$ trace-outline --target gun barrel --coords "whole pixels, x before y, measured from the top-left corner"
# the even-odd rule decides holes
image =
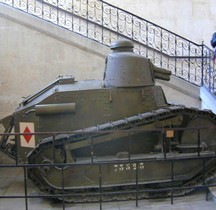
[[[159,67],[158,67],[154,65],[153,66],[154,77],[157,79],[165,80],[169,81],[170,80],[171,72],[172,71]]]

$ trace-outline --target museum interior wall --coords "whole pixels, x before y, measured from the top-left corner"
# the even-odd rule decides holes
[[[1,103],[0,118],[4,117],[14,111],[19,103],[22,101],[22,97],[26,97],[38,91],[61,75],[73,75],[76,80],[95,79],[102,80],[106,55],[110,52],[109,48],[59,27],[14,9],[4,6],[0,6],[0,56],[1,60],[0,67],[1,76],[0,81],[0,99]],[[174,32],[198,42],[204,39],[206,44],[216,26],[215,17],[212,17],[214,12],[212,8],[214,1],[177,1],[166,1],[169,5],[165,11],[162,2],[158,0],[146,3],[137,0],[131,1],[112,1],[107,1],[132,12],[165,27]],[[201,108],[201,101],[199,95],[199,89],[196,87],[188,87],[180,81],[179,87],[174,78],[174,84],[166,83],[161,84],[165,91],[169,103],[180,103],[192,107]],[[200,13],[199,7],[203,12],[203,20],[199,17]],[[176,5],[178,5],[178,9],[176,11]],[[201,3],[204,7],[200,7]],[[194,27],[198,25],[201,27]],[[183,86],[187,87],[182,89]],[[195,21],[196,17],[198,21]]]
[[[1,103],[0,118],[14,111],[18,104],[22,101],[22,97],[26,97],[37,92],[55,80],[58,76],[69,75],[74,76],[76,80],[95,79],[102,79],[106,55],[109,53],[109,48],[103,46],[95,42],[90,41],[80,36],[66,30],[24,13],[5,7],[0,7],[1,11],[0,20],[1,31],[0,36],[0,55],[1,59],[0,70],[1,74],[0,83],[0,99]]]
[[[122,1],[110,0],[105,0],[105,2],[115,5],[152,22],[186,38],[200,44],[204,41],[204,44],[210,47],[210,40],[212,35],[216,30],[216,6],[215,0],[180,0],[182,1],[174,0],[155,0],[151,1],[143,0],[126,0]]]

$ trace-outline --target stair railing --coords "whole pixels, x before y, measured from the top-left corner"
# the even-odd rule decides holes
[[[216,67],[212,60],[213,51],[203,44],[197,44],[151,22],[141,18],[135,15],[101,0],[0,0],[3,3],[55,24],[93,40],[108,46],[114,41],[120,38],[126,38],[132,40],[135,45],[135,52],[149,58],[156,65],[171,70],[172,74],[180,78],[198,86],[205,85],[211,93],[216,93],[216,82],[215,69]]]

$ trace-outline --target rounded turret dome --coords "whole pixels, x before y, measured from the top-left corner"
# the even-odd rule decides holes
[[[133,41],[132,43],[130,40],[122,39],[124,40],[117,40],[111,44],[110,49],[116,51],[132,51],[134,47]]]

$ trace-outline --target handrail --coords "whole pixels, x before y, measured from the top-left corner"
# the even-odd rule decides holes
[[[202,135],[199,133],[215,130],[216,126],[204,126],[194,128],[190,127],[184,128],[172,128],[175,135],[174,140],[183,131],[190,131],[197,134],[197,142],[194,142],[194,147],[196,151],[187,153],[186,156],[177,155],[173,156],[167,156],[168,152],[166,149],[166,145],[172,140],[164,135],[170,128],[137,129],[123,130],[119,130],[79,132],[42,132],[30,133],[28,134],[36,136],[40,139],[47,135],[52,137],[52,141],[55,142],[58,134],[88,134],[89,136],[97,134],[108,133],[113,134],[121,132],[126,133],[129,135],[142,132],[145,134],[160,133],[162,137],[162,143],[163,147],[156,157],[153,153],[151,158],[147,158],[144,154],[135,158],[131,159],[131,154],[124,158],[102,159],[99,161],[95,159],[96,153],[90,151],[89,156],[85,157],[87,161],[66,162],[60,162],[56,158],[55,147],[53,147],[53,153],[49,151],[48,156],[53,161],[30,163],[20,162],[21,153],[19,155],[20,147],[18,141],[19,137],[23,135],[23,133],[0,133],[0,141],[3,136],[10,136],[14,140],[11,140],[14,154],[14,159],[8,163],[4,162],[0,163],[0,169],[7,170],[12,170],[16,168],[23,168],[23,172],[22,175],[23,179],[24,193],[20,192],[16,193],[5,193],[0,195],[0,199],[22,199],[25,201],[25,205],[24,209],[29,210],[32,204],[28,200],[33,199],[48,198],[57,199],[62,197],[62,201],[60,204],[59,209],[65,209],[64,201],[65,203],[68,198],[74,198],[73,204],[76,204],[80,202],[79,196],[82,197],[94,196],[95,200],[83,200],[83,203],[99,203],[101,210],[104,203],[111,200],[104,199],[102,196],[112,196],[115,198],[120,194],[137,195],[131,198],[136,201],[136,207],[138,207],[140,198],[144,198],[142,193],[167,193],[167,195],[170,199],[170,203],[174,204],[175,192],[187,190],[204,189],[215,186],[215,183],[208,183],[209,179],[213,177],[208,169],[207,164],[210,159],[215,163],[216,159],[216,152],[206,152],[201,150]],[[61,170],[60,178],[62,179],[61,191],[53,193],[47,190],[42,193],[31,193],[31,189],[29,184],[27,181],[28,178],[27,173],[28,169],[40,169],[40,171],[45,172],[41,169],[46,168],[54,167]],[[77,167],[95,168],[98,167],[99,176],[95,177],[95,181],[98,179],[97,191],[92,191],[84,190],[67,192],[64,183],[64,177],[66,174],[68,168],[73,169]],[[149,163],[163,164],[169,165],[170,171],[168,171],[170,179],[165,181],[167,181],[167,185],[161,186],[155,186],[155,188],[142,188],[141,184],[142,178],[140,174]],[[203,163],[199,166],[201,167],[202,178],[200,174],[199,180],[202,180],[198,185],[194,182],[187,184],[187,183],[177,186],[174,185],[178,175],[175,170],[180,160],[184,163],[192,161]],[[120,171],[122,172],[127,170],[135,176],[131,179],[131,183],[125,184],[121,191],[114,190],[106,191],[106,184],[103,180],[106,172],[107,167],[114,170],[118,175],[120,177],[124,178],[124,173],[117,173]],[[94,151],[93,139],[89,143],[89,147]],[[129,152],[132,145],[128,142],[128,150]],[[0,152],[5,152],[1,147]],[[44,205],[39,204],[41,208]],[[136,186],[130,188],[129,186]],[[173,153],[169,151],[171,155]]]
[[[151,22],[101,0],[0,0],[0,2],[8,5],[55,24],[105,45],[108,46],[114,41],[120,38],[126,38],[132,40],[135,45],[135,52],[151,59],[155,65],[163,67],[172,71],[172,74],[182,79],[198,86],[205,85],[213,95],[216,91],[215,71],[216,67],[212,61],[213,51],[203,44],[197,44]]]
[[[186,41],[193,43],[193,44],[198,46],[199,44],[196,43],[188,39],[184,38],[184,37],[169,30],[154,23],[150,21],[140,17],[132,13],[120,8],[109,3],[103,0],[99,0],[102,2],[103,2],[112,7],[117,8],[117,9],[122,11],[137,18],[141,19],[157,27],[158,27],[163,30],[169,33],[179,37],[180,38],[185,40]]]

